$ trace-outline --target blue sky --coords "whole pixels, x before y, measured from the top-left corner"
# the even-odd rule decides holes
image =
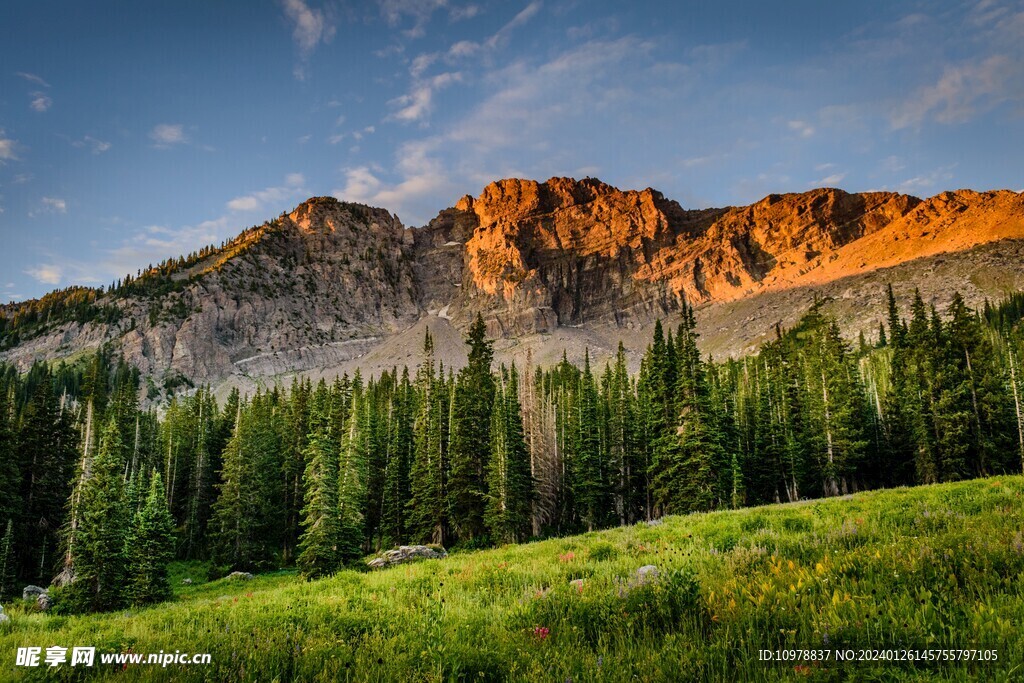
[[[594,176],[622,188],[656,187],[688,208],[750,203],[767,194],[834,185],[852,191],[887,189],[925,196],[960,187],[1024,190],[1024,1],[885,2],[687,2],[547,0],[377,0],[111,1],[8,0],[0,6],[0,157],[0,300],[21,299],[72,284],[105,284],[129,271],[224,239],[289,209],[310,195],[330,195],[389,208],[408,225],[421,225],[442,209],[500,177]]]

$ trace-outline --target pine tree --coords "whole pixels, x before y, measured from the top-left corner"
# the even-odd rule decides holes
[[[305,577],[317,577],[326,575],[336,570],[338,563],[338,547],[340,532],[338,514],[338,454],[339,446],[334,430],[332,397],[322,379],[312,397],[309,423],[311,430],[303,458],[307,463],[304,475],[305,490],[302,526],[303,531],[298,546],[297,565]]]
[[[169,599],[172,593],[168,575],[168,566],[174,555],[174,523],[165,499],[163,483],[159,472],[154,471],[150,483],[148,494],[142,507],[134,515],[126,549],[128,564],[128,578],[126,588],[126,598],[132,605],[144,605]]]
[[[496,389],[492,411],[491,430],[491,454],[488,462],[487,479],[488,488],[485,520],[492,539],[500,543],[516,543],[528,537],[531,530],[531,502],[534,494],[530,472],[529,457],[523,435],[523,428],[519,397],[517,373],[514,364],[510,372],[501,366],[501,385]]]
[[[122,475],[124,446],[121,432],[115,417],[111,416],[103,430],[96,456],[92,461],[90,474],[80,487],[80,519],[72,555],[73,580],[68,589],[71,608],[78,611],[101,611],[115,609],[124,604],[124,581],[127,569],[125,545],[129,519]]]
[[[720,433],[711,411],[705,366],[696,347],[695,323],[691,308],[684,304],[682,321],[677,335],[678,348],[674,358],[679,367],[673,375],[676,381],[672,427],[661,436],[655,450],[653,484],[655,500],[664,512],[674,513],[709,510],[715,503],[716,472],[714,466],[724,460]]]
[[[368,465],[374,437],[373,428],[374,410],[373,391],[370,386],[364,391],[355,386],[352,396],[352,407],[346,431],[342,438],[337,478],[337,498],[338,540],[337,546],[338,560],[344,564],[361,557],[364,537],[367,494]]]
[[[469,346],[468,363],[459,373],[453,397],[451,443],[449,456],[450,467],[446,492],[451,513],[450,521],[460,542],[471,542],[485,534],[484,514],[486,488],[484,474],[490,450],[490,415],[495,390],[491,367],[493,354],[491,344],[486,338],[486,327],[480,315],[471,326],[466,342]]]
[[[281,481],[281,415],[278,409],[277,396],[258,392],[249,405],[240,405],[233,435],[224,452],[217,499],[214,505],[211,523],[211,557],[220,568],[248,571],[260,571],[277,567],[281,541],[283,537],[283,487]]]
[[[587,350],[585,356],[583,372],[580,378],[575,400],[572,427],[574,435],[573,454],[571,461],[571,484],[577,515],[588,532],[605,525],[608,512],[606,483],[602,475],[601,450],[599,427],[599,397]]]
[[[418,399],[413,425],[413,457],[410,474],[410,491],[407,509],[408,514],[407,523],[410,537],[415,540],[443,544],[447,542],[447,530],[448,524],[445,485],[447,470],[445,440],[442,435],[442,425],[449,411],[443,377],[435,377],[432,339],[427,334],[424,346],[425,357],[416,374],[415,387]]]
[[[5,600],[14,596],[16,589],[16,562],[14,540],[14,531],[13,520],[8,518],[4,534],[0,543],[0,600]]]

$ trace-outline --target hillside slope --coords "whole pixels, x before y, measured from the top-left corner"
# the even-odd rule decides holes
[[[538,363],[559,357],[564,348],[575,358],[589,344],[600,359],[623,339],[635,362],[656,318],[672,318],[684,299],[696,304],[705,351],[719,355],[743,353],[780,323],[790,324],[816,296],[835,300],[848,336],[877,328],[883,286],[892,280],[900,291],[921,286],[927,299],[941,307],[958,288],[971,306],[1020,288],[1020,240],[1024,240],[1024,195],[1007,191],[943,193],[927,200],[886,192],[851,194],[833,188],[768,197],[747,207],[687,211],[655,190],[622,191],[593,179],[553,178],[546,182],[511,179],[489,184],[477,198],[466,196],[422,228],[407,229],[387,211],[317,197],[217,249],[152,270],[112,291],[86,290],[50,295],[63,308],[47,300],[4,306],[0,320],[0,359],[26,369],[34,360],[70,357],[111,341],[158,387],[194,383],[251,387],[308,371],[327,376],[359,366],[374,369],[415,361],[424,326],[434,326],[449,343],[443,350],[451,364],[461,364],[460,332],[478,314],[484,316],[501,360],[533,351]]]
[[[177,587],[177,600],[145,610],[75,617],[50,616],[7,605],[12,622],[0,625],[0,648],[9,653],[26,646],[95,646],[99,653],[124,651],[211,653],[211,665],[96,666],[85,673],[98,680],[252,681],[491,680],[528,681],[644,681],[887,680],[1010,680],[1024,665],[1024,647],[1018,627],[1024,617],[1024,550],[1019,521],[1024,511],[1024,480],[1021,476],[864,493],[837,499],[668,518],[660,522],[471,553],[370,573],[344,571],[331,578],[307,582],[290,573],[268,574],[246,582],[225,579],[204,583],[198,565],[179,569],[195,583]],[[835,650],[926,648],[994,649],[996,661],[868,662],[836,664]],[[829,654],[829,661],[769,663],[759,662],[759,650],[809,647]],[[40,669],[12,668],[13,656],[4,665],[5,680],[39,679]]]

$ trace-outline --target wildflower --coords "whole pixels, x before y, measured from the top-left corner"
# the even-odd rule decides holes
[[[550,634],[550,630],[548,627],[538,626],[534,626],[533,633],[534,637],[540,641],[544,641]]]

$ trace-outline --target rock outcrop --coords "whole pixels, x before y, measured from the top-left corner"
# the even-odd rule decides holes
[[[843,311],[850,335],[877,328],[881,286],[870,278],[882,268],[894,269],[882,277],[933,288],[934,304],[958,288],[972,306],[1024,285],[1017,255],[1024,243],[1024,195],[1008,191],[943,193],[926,200],[890,192],[851,194],[835,188],[769,196],[750,206],[688,211],[655,190],[622,191],[594,179],[553,178],[545,182],[511,179],[490,183],[478,197],[465,196],[423,228],[407,229],[388,211],[317,196],[201,257],[154,270],[115,293],[94,291],[99,314],[83,322],[57,316],[16,337],[0,357],[25,371],[34,360],[68,357],[110,342],[147,378],[146,396],[152,401],[201,383],[252,389],[268,377],[280,382],[297,373],[330,374],[372,362],[367,372],[416,362],[424,325],[453,341],[477,314],[484,316],[501,358],[523,340],[563,347],[590,346],[597,357],[611,353],[620,338],[635,357],[644,347],[654,318],[671,318],[685,300],[697,306],[704,348],[717,354],[744,352],[777,323],[789,324],[815,293],[850,304]],[[14,320],[30,303],[0,307],[5,319]],[[457,343],[447,365],[458,365],[462,345]]]
[[[437,546],[414,545],[412,546],[404,546],[386,551],[379,557],[375,558],[367,563],[369,567],[376,569],[427,559],[442,559],[448,556],[444,548]]]

